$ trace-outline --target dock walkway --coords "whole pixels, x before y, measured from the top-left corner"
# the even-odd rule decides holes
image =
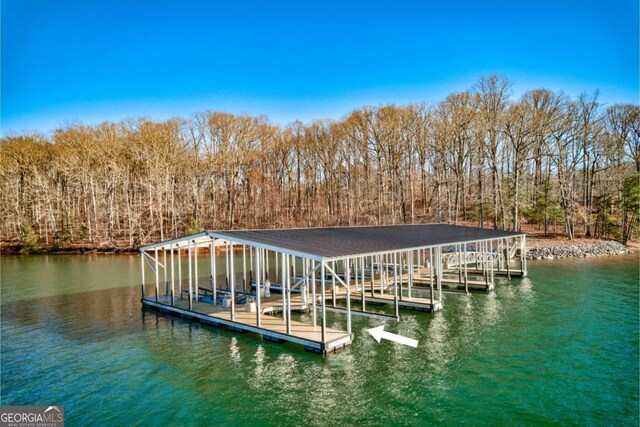
[[[200,302],[193,302],[191,311],[187,300],[177,299],[172,307],[170,296],[160,296],[156,302],[154,298],[147,297],[141,301],[144,305],[164,311],[175,313],[183,317],[220,326],[224,325],[238,331],[253,332],[262,335],[265,339],[278,342],[291,342],[302,344],[306,350],[324,354],[336,351],[343,348],[351,343],[351,337],[347,332],[326,327],[326,343],[322,343],[321,327],[294,320],[290,320],[290,333],[287,333],[285,319],[267,314],[269,308],[277,307],[276,301],[266,302],[260,315],[261,327],[257,327],[257,313],[244,311],[244,305],[236,305],[234,320],[231,319],[231,312],[229,308],[223,308],[221,304],[216,305]]]

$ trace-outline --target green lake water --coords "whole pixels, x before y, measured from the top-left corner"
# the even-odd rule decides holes
[[[444,311],[434,314],[401,312],[401,322],[387,322],[386,330],[420,340],[416,349],[384,341],[379,345],[365,330],[383,323],[374,319],[353,317],[354,343],[349,349],[326,357],[304,352],[298,345],[269,343],[252,334],[239,334],[140,309],[139,256],[61,255],[53,256],[4,256],[1,260],[1,405],[63,405],[68,425],[394,425],[530,425],[553,424],[588,425],[639,425],[639,276],[637,255],[584,260],[529,262],[529,279],[499,280],[495,293],[445,296]],[[346,328],[344,315],[328,315],[328,326]]]

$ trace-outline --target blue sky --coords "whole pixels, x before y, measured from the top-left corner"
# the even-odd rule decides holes
[[[142,115],[160,120],[206,110],[266,115],[275,123],[322,118],[338,119],[356,107],[389,103],[436,102],[449,93],[470,88],[482,74],[506,74],[514,83],[514,96],[540,86],[574,95],[600,88],[603,103],[638,103],[638,4],[637,0],[497,2],[459,1],[387,2],[325,1],[316,3],[264,1],[148,1],[2,0],[1,135],[35,131],[45,132],[69,124],[90,124]]]

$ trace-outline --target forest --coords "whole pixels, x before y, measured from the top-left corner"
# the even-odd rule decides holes
[[[624,243],[638,237],[640,210],[640,105],[602,105],[598,93],[583,93],[574,100],[563,93],[542,89],[530,90],[516,100],[512,95],[513,85],[505,76],[485,76],[467,91],[452,94],[435,104],[367,106],[353,111],[338,121],[320,120],[307,124],[297,121],[284,126],[270,124],[268,118],[209,111],[161,122],[137,118],[91,126],[69,125],[44,134],[5,135],[0,144],[0,179],[1,239],[29,251],[74,246],[101,248],[128,248],[203,230],[443,222],[513,230],[538,230],[543,233],[616,239]]]

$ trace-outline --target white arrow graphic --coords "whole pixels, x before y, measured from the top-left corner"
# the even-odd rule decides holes
[[[392,333],[384,331],[384,325],[373,328],[367,330],[374,338],[378,342],[380,342],[382,338],[415,348],[418,344],[418,341],[413,339]]]

